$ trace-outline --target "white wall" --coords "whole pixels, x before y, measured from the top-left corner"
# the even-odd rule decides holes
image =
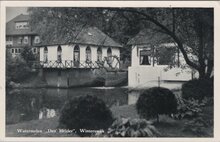
[[[137,46],[135,45],[136,46],[132,46],[132,50],[131,61],[131,66],[135,67],[133,66],[139,66],[139,58],[138,53],[139,55],[138,51],[139,53]]]
[[[61,53],[62,59],[63,60],[73,60],[73,50],[71,46],[67,45],[61,45],[62,51],[62,55]],[[48,61],[56,61],[57,59],[57,48],[58,46],[56,45],[54,46],[47,46],[48,52]],[[40,50],[40,61],[43,61],[44,59],[44,47],[41,47]]]
[[[73,61],[73,57],[74,49],[75,45],[61,45],[62,51],[62,61],[64,64],[65,60]],[[56,61],[57,59],[57,49],[58,45],[54,45],[56,46],[47,46],[48,52],[48,61]],[[80,53],[80,62],[83,63],[86,61],[86,49],[87,45],[79,45]],[[91,59],[93,63],[96,61],[97,61],[97,50],[98,46],[90,46],[91,50]],[[112,55],[115,55],[119,57],[120,59],[120,52],[119,48],[111,48],[112,50]],[[40,47],[40,61],[44,61],[44,47]],[[109,47],[103,47],[102,50],[102,58],[107,57],[107,48]]]
[[[139,61],[139,57],[141,48],[138,49],[137,46],[133,46],[132,49],[132,63],[128,70],[128,83],[129,87],[138,87],[142,88],[147,87],[158,86],[158,79],[162,80],[161,81],[165,80],[180,81],[186,81],[192,79],[192,70],[189,68],[182,70],[182,69],[177,67],[170,69],[169,70],[167,65],[159,65],[155,64],[154,66],[150,65],[140,65]],[[180,64],[185,64],[185,61],[181,53],[180,55]]]
[[[158,84],[158,79],[161,81],[167,80],[172,81],[186,81],[192,79],[191,69],[183,70],[179,69],[181,68],[174,68],[170,69],[167,71],[163,70],[167,67],[165,66],[158,66],[154,67],[150,66],[137,66],[135,67],[129,67],[128,72],[128,77],[129,83],[128,81],[129,87],[140,87],[140,88],[144,87],[148,87],[157,86]]]

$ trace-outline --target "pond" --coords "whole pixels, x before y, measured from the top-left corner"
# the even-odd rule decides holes
[[[35,89],[8,89],[6,95],[6,125],[19,123],[27,121],[40,119],[51,118],[59,115],[60,111],[64,105],[67,101],[76,97],[86,95],[92,95],[96,96],[104,101],[108,107],[112,107],[119,106],[136,103],[139,96],[139,92],[129,92],[127,88],[111,87],[90,87],[86,88],[82,88],[62,89],[53,88]]]

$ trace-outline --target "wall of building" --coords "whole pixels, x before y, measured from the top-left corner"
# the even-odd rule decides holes
[[[74,49],[75,45],[61,45],[62,51],[62,63],[65,64],[65,60],[73,61],[73,57]],[[48,61],[56,61],[57,59],[57,49],[58,45],[54,45],[56,46],[47,46],[48,52]],[[80,62],[83,63],[86,61],[86,45],[79,45],[80,53]],[[97,50],[98,46],[90,46],[91,50],[91,59],[93,63],[97,61]],[[119,48],[111,48],[112,50],[112,55],[115,55],[119,57],[120,59],[120,52]],[[44,47],[40,47],[40,61],[44,61]],[[107,57],[107,47],[103,47],[102,50],[102,58]]]
[[[141,47],[137,47],[139,46],[135,45],[133,46],[132,47],[132,57],[131,55],[132,59],[131,62],[131,66],[142,66],[144,65],[140,65],[140,51],[144,49]],[[186,63],[184,58],[181,52],[179,54],[179,59],[180,65],[185,65]],[[177,61],[177,52],[175,56],[176,58],[175,60]],[[157,65],[157,63],[154,64],[156,66],[160,66],[162,65]],[[152,67],[154,65],[152,64],[151,64]],[[191,54],[190,56],[192,56]],[[153,62],[152,60],[151,62]]]
[[[91,69],[53,69],[43,69],[43,76],[47,83],[49,87],[68,87],[87,86],[102,86],[104,85],[104,81],[103,80],[99,80],[97,74],[95,74],[95,71]]]
[[[174,82],[183,81],[187,81],[191,79],[192,79],[192,70],[189,68],[184,69],[184,70],[178,67],[175,67],[171,69],[167,66],[169,65],[159,65],[155,64],[154,66],[152,65],[140,65],[139,61],[140,61],[139,57],[140,53],[139,53],[141,49],[136,46],[133,46],[132,51],[132,63],[128,70],[128,83],[129,87],[135,87],[142,88],[149,87],[158,86],[158,80],[162,82],[161,83],[164,81],[176,81]],[[185,61],[181,54],[180,57],[180,64],[185,64]]]
[[[39,43],[35,43],[35,37],[39,37],[35,35],[14,35],[12,36],[7,36],[6,45],[14,46],[18,47],[19,46],[25,47],[23,46],[34,46],[32,45],[37,44]],[[28,38],[28,42],[26,44],[24,41],[24,37],[27,37]],[[23,38],[22,43],[18,41],[21,41],[18,39],[22,38],[22,40]]]

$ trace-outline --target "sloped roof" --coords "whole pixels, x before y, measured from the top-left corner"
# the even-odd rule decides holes
[[[30,19],[29,15],[28,15],[21,14],[17,16],[8,22],[6,24],[6,35],[36,35],[36,34],[29,26],[29,29],[16,29],[15,27],[15,23],[18,22],[29,21],[29,17]]]
[[[52,45],[73,43],[76,44],[82,44],[93,45],[100,46],[117,47],[122,47],[122,45],[118,43],[111,38],[96,27],[85,27],[77,34],[76,35],[78,36],[72,36],[70,40],[65,38],[65,35],[63,35],[57,36],[47,40],[41,39],[41,43],[40,46]]]
[[[154,31],[150,29],[144,29],[140,31],[136,36],[129,40],[127,44],[130,45],[147,45],[149,44],[154,45],[158,45],[164,43],[172,42],[172,40],[169,36],[164,33],[158,32],[159,31]]]

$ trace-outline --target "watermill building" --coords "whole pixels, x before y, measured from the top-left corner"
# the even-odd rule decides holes
[[[43,40],[39,46],[40,58],[40,64],[43,71],[43,75],[49,86],[63,87],[84,86],[95,86],[103,82],[103,79],[100,83],[100,79],[99,72],[100,68],[110,68],[115,69],[119,68],[120,53],[120,49],[122,46],[107,35],[101,31],[96,27],[86,27],[81,29],[77,35],[70,40],[66,41],[65,36],[58,36],[54,39],[48,40]],[[99,80],[96,79],[99,78]]]

